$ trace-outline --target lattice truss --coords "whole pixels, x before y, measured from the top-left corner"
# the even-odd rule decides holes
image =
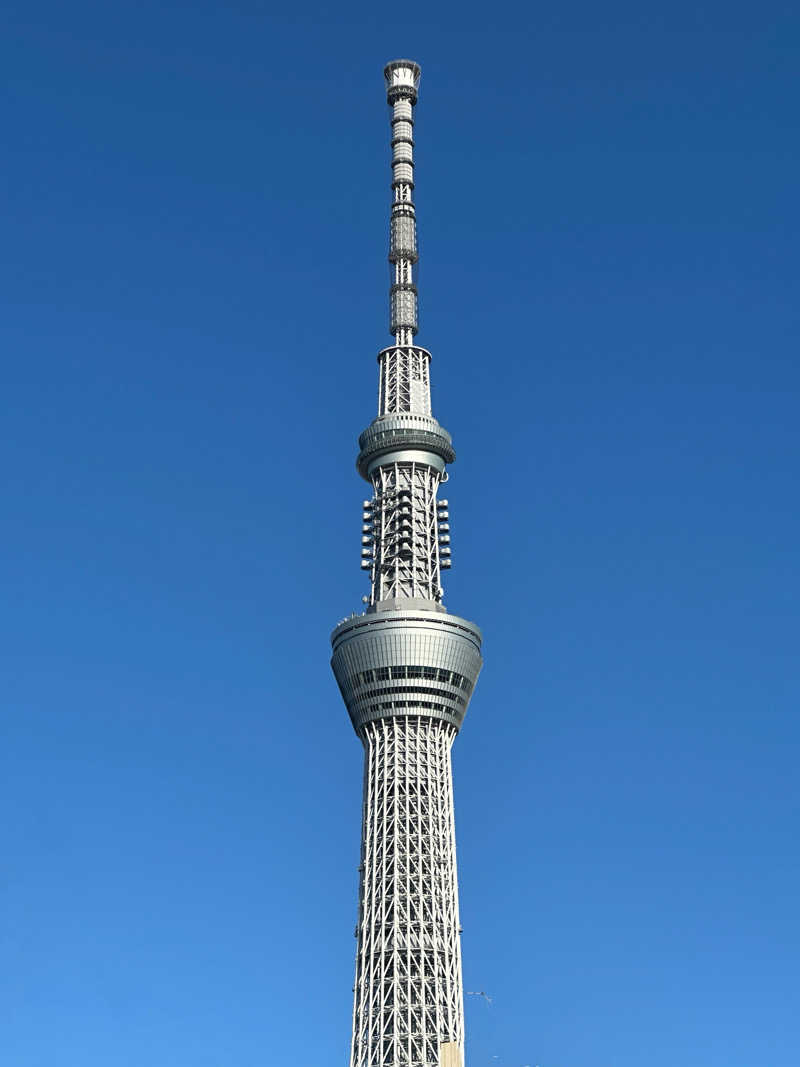
[[[439,1067],[439,1044],[453,1041],[463,1050],[463,1010],[452,783],[450,753],[456,729],[440,721],[410,716],[369,722],[362,730],[365,758],[361,875],[351,1067]]]
[[[442,594],[440,582],[440,541],[436,495],[441,476],[436,469],[425,463],[398,462],[379,466],[372,473],[374,496],[370,513],[371,525],[365,527],[365,536],[372,545],[372,574],[371,603],[391,598],[412,597],[439,600]]]
[[[430,353],[424,349],[413,346],[388,348],[380,354],[379,392],[378,415],[409,413],[431,416],[430,377],[429,371]]]

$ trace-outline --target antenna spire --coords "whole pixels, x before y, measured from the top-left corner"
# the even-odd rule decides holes
[[[390,221],[389,261],[392,266],[393,277],[390,292],[390,330],[399,346],[411,345],[418,328],[417,291],[415,277],[415,268],[418,261],[415,209],[413,202],[414,173],[413,150],[413,108],[417,101],[421,69],[416,63],[405,60],[394,60],[384,68],[388,103],[392,110],[391,122],[392,134],[391,140],[394,201],[392,207]]]
[[[380,352],[379,416],[404,413],[431,416],[430,377],[430,352],[413,344],[418,328],[418,298],[416,282],[418,256],[415,206],[413,202],[414,174],[413,149],[413,108],[417,101],[420,72],[419,64],[406,60],[394,60],[384,68],[388,104],[391,108],[392,185],[393,199],[390,216],[389,259],[391,275],[389,330],[395,337],[395,344]]]

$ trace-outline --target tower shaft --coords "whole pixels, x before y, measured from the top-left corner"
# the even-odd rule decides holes
[[[440,484],[447,479],[446,465],[455,459],[451,438],[431,414],[430,353],[413,342],[418,328],[416,273],[418,253],[414,202],[413,121],[420,71],[416,64],[401,59],[385,67],[388,102],[391,108],[393,196],[390,218],[390,329],[395,343],[379,353],[378,415],[360,436],[357,469],[373,490],[363,505],[362,568],[371,572],[367,612],[342,621],[332,634],[334,673],[365,754],[359,903],[351,1067],[462,1067],[464,1023],[451,761],[451,751],[481,667],[481,631],[471,622],[448,613],[442,603],[441,572],[450,566],[449,502],[436,498]]]
[[[451,765],[450,754],[456,728],[437,720],[400,717],[370,722],[363,730],[365,753],[361,890],[351,1064],[355,1065],[380,1064],[439,1064],[439,1045],[446,1039],[463,1046],[463,1013]]]

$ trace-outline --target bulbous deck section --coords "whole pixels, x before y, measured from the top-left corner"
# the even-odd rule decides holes
[[[428,462],[442,473],[447,463],[451,463],[456,459],[451,436],[432,416],[404,413],[379,416],[359,436],[360,451],[356,463],[359,472],[368,482],[377,460],[389,462],[386,457],[393,453],[417,452],[428,454]]]
[[[370,613],[345,620],[333,632],[331,639],[333,648],[332,667],[356,733],[360,736],[366,723],[386,718],[414,716],[440,720],[460,729],[482,664],[480,651],[482,634],[475,624],[442,611],[402,609]]]

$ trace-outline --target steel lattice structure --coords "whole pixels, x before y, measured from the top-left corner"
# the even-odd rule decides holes
[[[379,353],[378,415],[359,438],[358,471],[372,487],[372,498],[364,501],[361,564],[371,579],[366,611],[342,621],[332,633],[333,669],[353,725],[365,749],[359,908],[351,1067],[462,1067],[464,1042],[463,1001],[451,760],[451,752],[482,664],[480,629],[445,610],[440,572],[450,566],[449,502],[436,498],[440,484],[447,480],[446,465],[455,459],[451,438],[430,413],[430,353],[413,342],[418,328],[416,273],[418,259],[413,175],[413,108],[417,100],[420,70],[416,63],[398,59],[384,70],[392,127],[393,202],[390,219],[390,330],[396,342]]]

